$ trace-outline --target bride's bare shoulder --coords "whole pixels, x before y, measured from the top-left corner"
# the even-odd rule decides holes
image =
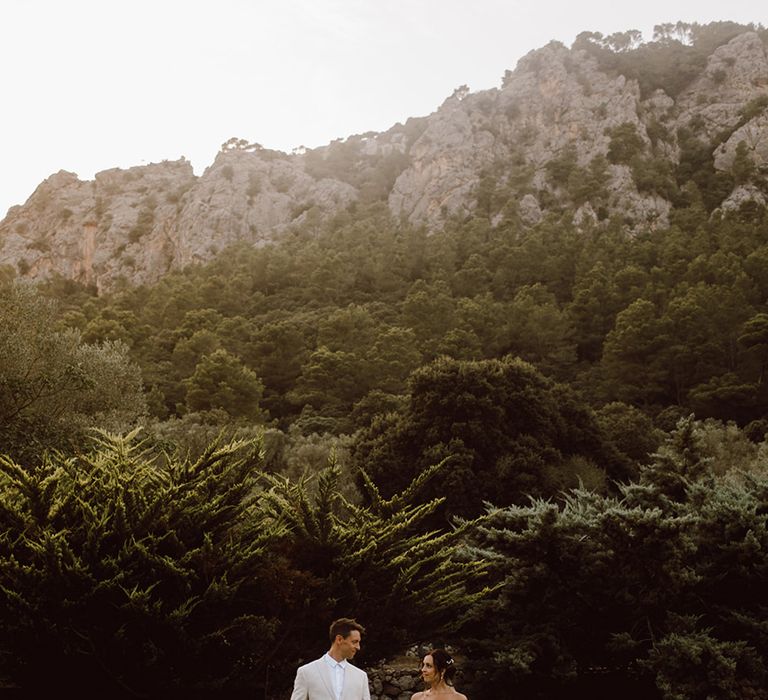
[[[424,693],[425,692],[421,691],[416,693],[411,696],[411,700],[423,700],[424,696]]]

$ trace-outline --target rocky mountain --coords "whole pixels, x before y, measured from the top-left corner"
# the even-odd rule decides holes
[[[430,116],[408,120],[384,132],[352,136],[317,149],[286,154],[234,139],[225,144],[212,165],[198,178],[185,160],[100,172],[91,182],[62,171],[44,181],[23,206],[13,207],[0,225],[0,264],[10,265],[22,276],[40,280],[55,274],[107,290],[124,280],[130,284],[151,283],[170,270],[208,260],[236,240],[259,245],[277,239],[294,225],[315,225],[356,203],[386,201],[393,215],[437,232],[449,216],[488,216],[495,225],[535,226],[545,215],[570,216],[579,225],[596,225],[619,217],[627,231],[668,226],[673,208],[698,204],[712,211],[752,201],[764,206],[768,192],[768,37],[764,29],[721,23],[694,28],[684,42],[666,35],[645,45],[630,33],[608,37],[584,32],[569,49],[556,41],[523,57],[513,71],[507,71],[500,88],[473,93],[462,85]]]

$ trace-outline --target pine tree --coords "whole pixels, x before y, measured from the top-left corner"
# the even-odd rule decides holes
[[[446,532],[425,531],[423,523],[440,501],[419,502],[423,485],[441,466],[429,470],[401,493],[385,501],[367,479],[371,506],[361,507],[338,493],[336,465],[320,473],[316,484],[267,474],[260,440],[213,444],[195,461],[154,452],[133,433],[123,437],[100,432],[92,449],[72,458],[53,452],[33,468],[23,468],[8,457],[0,457],[0,674],[33,693],[85,690],[119,696],[203,692],[208,696],[247,692],[268,696],[287,688],[299,662],[324,652],[326,626],[335,616],[355,615],[370,628],[364,664],[401,651],[401,644],[451,632],[476,601],[487,594],[484,562],[468,559],[460,544],[469,523]]]
[[[758,464],[751,472],[733,470],[719,477],[702,450],[695,420],[684,419],[636,483],[621,485],[619,497],[605,497],[582,489],[572,491],[561,505],[541,500],[522,506],[491,510],[476,532],[477,556],[490,558],[502,583],[498,595],[479,604],[466,647],[475,659],[478,679],[473,691],[490,700],[509,696],[509,685],[528,698],[558,698],[584,694],[685,700],[768,698],[768,634],[764,588],[768,569],[768,473]],[[502,686],[505,694],[493,694]]]
[[[472,523],[466,522],[446,531],[426,530],[424,524],[444,499],[418,501],[425,485],[446,467],[443,463],[425,470],[403,491],[386,500],[364,472],[362,477],[369,505],[361,506],[344,497],[337,486],[340,470],[333,461],[319,476],[314,496],[307,482],[293,483],[281,476],[268,476],[272,487],[263,496],[277,522],[285,522],[292,534],[290,558],[318,576],[329,599],[329,616],[354,615],[367,626],[363,656],[370,661],[383,658],[407,645],[427,639],[449,636],[459,627],[474,604],[489,594],[485,561],[471,557],[464,543],[465,533]],[[301,630],[298,639],[317,639],[316,651],[321,652],[325,643],[325,629],[302,610],[295,610],[292,616],[292,627]]]
[[[285,525],[262,518],[251,497],[259,472],[260,456],[245,444],[213,445],[195,463],[151,456],[133,433],[126,438],[100,433],[94,450],[71,459],[54,453],[33,469],[25,470],[6,457],[0,458],[0,629],[0,646],[5,673],[27,690],[81,687],[127,693],[164,692],[177,687],[224,687],[241,672],[238,667],[261,655],[271,644],[277,622],[265,597],[256,604],[277,569],[268,551],[285,533]]]

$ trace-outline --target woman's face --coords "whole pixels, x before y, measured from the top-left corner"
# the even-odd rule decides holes
[[[428,654],[424,658],[421,667],[421,674],[425,683],[432,684],[437,680],[437,672],[435,668],[432,656]]]

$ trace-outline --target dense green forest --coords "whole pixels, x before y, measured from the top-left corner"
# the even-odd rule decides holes
[[[332,615],[356,614],[370,631],[363,660],[369,665],[418,641],[450,641],[467,657],[465,683],[473,698],[500,699],[499,688],[517,688],[525,697],[557,698],[580,690],[598,697],[766,699],[768,644],[764,588],[768,571],[768,213],[755,200],[726,211],[717,206],[727,188],[745,182],[768,194],[766,176],[746,159],[734,173],[715,173],[711,156],[717,146],[679,133],[683,153],[675,171],[637,154],[631,130],[616,128],[609,157],[668,194],[673,205],[668,226],[629,227],[619,216],[574,225],[574,210],[585,197],[600,202],[600,162],[585,175],[566,156],[547,170],[563,188],[565,200],[536,226],[524,226],[509,205],[526,193],[530,179],[511,180],[491,170],[479,183],[475,213],[432,232],[392,218],[379,190],[326,223],[310,217],[269,246],[228,248],[212,262],[169,274],[153,287],[122,288],[104,296],[60,278],[32,288],[3,270],[0,325],[0,676],[26,687],[81,683],[84,676],[105,691],[147,694],[180,689],[280,697],[299,661],[323,651],[323,629]],[[666,37],[630,52],[616,50],[621,37],[580,36],[579,41],[621,72],[643,75],[653,89],[663,77],[652,72],[673,53],[695,63],[715,34],[700,29],[691,47]]]

